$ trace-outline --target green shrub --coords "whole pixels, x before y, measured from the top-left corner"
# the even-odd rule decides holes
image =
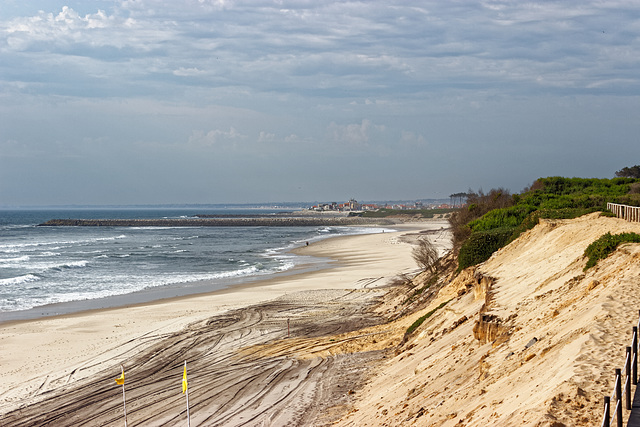
[[[510,227],[472,233],[470,237],[463,244],[460,249],[458,259],[458,270],[486,261],[493,253],[504,246],[512,240],[514,235],[519,235],[519,230],[515,227]]]
[[[640,235],[636,233],[624,233],[613,235],[610,233],[606,233],[588,246],[583,255],[588,258],[587,264],[584,268],[585,271],[590,268],[596,265],[599,260],[604,259],[610,254],[616,250],[621,243],[640,243]]]
[[[536,207],[524,204],[501,209],[495,209],[487,213],[480,218],[472,221],[468,225],[473,232],[486,231],[499,228],[510,227],[518,227],[530,213],[536,210]]]
[[[611,202],[636,206],[640,206],[640,179],[630,178],[619,178],[609,179],[549,177],[536,180],[532,186],[521,194],[508,197],[509,204],[504,190],[493,190],[489,193],[472,194],[467,198],[468,208],[458,210],[450,219],[454,237],[454,248],[459,248],[459,270],[487,260],[491,254],[519,236],[523,232],[534,227],[538,223],[540,218],[553,219],[572,219],[592,212],[601,211],[606,212],[606,203]]]
[[[575,209],[571,208],[566,208],[564,209],[542,209],[531,212],[522,222],[520,226],[520,231],[522,232],[531,229],[538,224],[540,218],[547,219],[571,219],[579,217],[595,211],[594,209],[585,209],[579,208]]]
[[[605,210],[607,202],[626,203],[632,202],[637,203],[636,198],[628,197],[633,185],[637,184],[640,180],[628,178],[600,179],[550,177],[538,179],[531,188],[535,188],[520,195],[519,204],[524,203],[544,209],[587,208],[597,210]]]

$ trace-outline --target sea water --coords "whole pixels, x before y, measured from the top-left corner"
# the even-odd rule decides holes
[[[256,211],[159,209],[121,210],[117,209],[93,210],[0,210],[0,321],[9,318],[6,314],[54,304],[101,299],[107,297],[137,293],[152,289],[161,290],[165,287],[184,290],[195,283],[207,283],[206,288],[196,287],[194,291],[220,289],[241,281],[288,271],[300,265],[309,265],[319,261],[290,253],[291,249],[315,240],[339,235],[382,232],[379,228],[357,227],[112,227],[42,227],[37,225],[50,219],[67,218],[131,219],[136,218],[171,218],[190,217],[196,214],[255,214]],[[260,214],[276,214],[276,211],[260,210]]]

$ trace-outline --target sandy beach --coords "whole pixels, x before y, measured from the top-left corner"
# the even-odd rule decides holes
[[[379,354],[364,354],[350,360],[337,357],[302,363],[300,358],[283,357],[258,358],[247,353],[246,348],[275,340],[295,342],[294,337],[310,337],[343,332],[381,323],[383,319],[365,310],[386,292],[384,288],[396,275],[417,271],[408,241],[427,231],[436,244],[444,250],[449,244],[445,219],[396,226],[397,232],[328,239],[298,250],[307,254],[331,259],[329,269],[280,276],[208,294],[168,299],[130,306],[0,324],[0,379],[3,385],[0,395],[0,417],[3,425],[39,425],[50,422],[56,425],[76,425],[82,421],[92,425],[122,424],[122,394],[113,379],[119,375],[121,363],[127,372],[127,407],[129,424],[175,424],[185,416],[181,389],[181,364],[187,359],[190,375],[191,416],[196,425],[242,425],[250,417],[267,420],[274,425],[291,421],[301,422],[303,409],[321,396],[350,396],[340,391],[341,384],[321,384],[322,371],[340,372],[356,383],[363,363],[373,363]],[[317,381],[291,381],[294,376],[317,377]],[[296,407],[285,409],[295,393]],[[59,411],[46,420],[39,414]],[[291,377],[285,382],[273,380],[284,375]],[[296,391],[283,393],[282,386]]]
[[[114,383],[122,364],[126,371],[128,425],[185,425],[186,417],[185,396],[180,392],[184,360],[189,366],[189,392],[192,425],[235,426],[487,426],[599,426],[603,415],[603,396],[612,394],[615,368],[622,368],[632,329],[638,322],[640,261],[640,244],[625,244],[586,272],[585,248],[605,233],[640,232],[640,224],[593,214],[570,220],[545,220],[497,252],[485,262],[455,274],[455,265],[446,258],[436,280],[426,271],[399,285],[398,275],[417,272],[410,243],[427,236],[442,249],[450,244],[445,221],[436,220],[398,226],[398,232],[329,239],[301,249],[305,253],[331,259],[332,268],[278,277],[206,295],[178,298],[131,306],[0,325],[1,402],[0,425],[123,425],[122,390]]]

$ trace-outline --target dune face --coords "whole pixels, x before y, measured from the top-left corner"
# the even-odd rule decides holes
[[[632,329],[637,323],[640,304],[640,244],[623,245],[595,267],[584,272],[583,252],[588,245],[605,233],[640,232],[640,224],[592,214],[575,220],[546,220],[495,254],[485,263],[468,269],[443,286],[429,305],[412,317],[417,317],[446,301],[450,301],[424,322],[393,358],[381,366],[356,403],[353,412],[343,419],[339,425],[436,425],[441,426],[526,425],[537,426],[600,425],[603,412],[603,396],[611,393],[614,382],[614,368],[623,368],[626,346],[630,345]]]

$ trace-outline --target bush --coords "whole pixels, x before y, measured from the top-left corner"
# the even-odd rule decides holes
[[[460,249],[458,259],[458,270],[486,261],[493,253],[507,244],[513,239],[514,233],[517,237],[519,233],[518,229],[514,227],[510,227],[472,233],[470,237],[463,244]]]
[[[590,268],[596,265],[599,260],[604,259],[614,252],[621,243],[640,243],[640,236],[636,233],[624,233],[613,235],[610,233],[606,233],[588,246],[583,255],[588,258],[587,264],[584,268],[585,271]]]
[[[467,194],[467,200],[466,198],[467,207],[457,210],[449,219],[452,229],[454,241],[454,248],[458,248],[469,236],[472,230],[466,225],[495,209],[504,209],[514,205],[514,204],[519,197],[514,198],[506,189],[499,188],[491,190],[486,194],[481,190],[476,193],[470,190]]]
[[[431,241],[425,238],[419,240],[417,246],[412,251],[412,256],[420,268],[426,271],[427,270],[433,273],[437,271],[438,267],[439,256],[437,248],[433,245]]]
[[[472,221],[468,225],[472,231],[487,231],[492,229],[508,227],[518,227],[531,212],[536,211],[535,207],[528,205],[517,205],[507,208],[493,210],[487,213],[480,218]]]
[[[459,270],[486,260],[492,253],[516,238],[522,232],[532,228],[538,223],[540,218],[557,219],[571,219],[596,211],[606,211],[606,202],[640,206],[640,179],[622,177],[611,179],[548,177],[538,179],[521,194],[512,196],[503,189],[491,190],[488,194],[467,192],[467,207],[457,211],[450,218],[454,240],[454,250],[459,250]]]

